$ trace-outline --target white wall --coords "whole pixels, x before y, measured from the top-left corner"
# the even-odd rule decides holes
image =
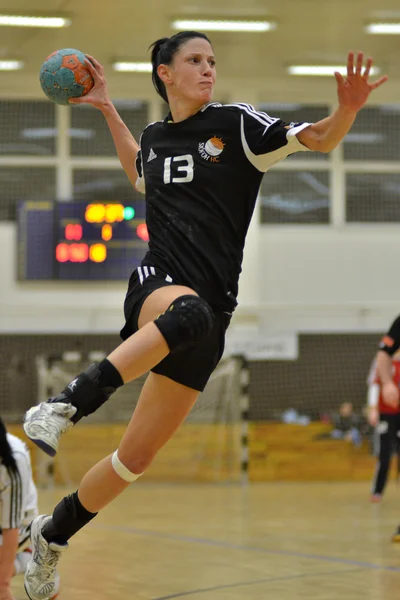
[[[240,304],[233,325],[251,327],[265,331],[383,331],[400,311],[400,230],[398,226],[376,227],[348,227],[338,228],[258,227],[253,224],[249,233],[245,264],[240,284]],[[126,288],[126,283],[42,282],[34,283],[17,282],[15,265],[17,260],[16,227],[13,223],[0,223],[0,332],[79,332],[83,333],[108,332],[117,333],[123,324],[123,304]]]
[[[258,264],[247,264],[246,268],[258,268],[259,288],[258,310],[262,316],[260,321],[267,329],[309,331],[381,331],[386,329],[393,317],[400,313],[400,226],[385,226],[370,226],[318,227],[275,227],[261,226],[258,238]],[[249,316],[252,311],[247,308],[243,312]]]
[[[123,283],[47,282],[17,282],[16,277],[17,251],[16,224],[0,222],[0,332],[34,332],[38,333],[51,332],[79,333],[90,332],[118,332],[124,323],[122,310],[127,284]]]

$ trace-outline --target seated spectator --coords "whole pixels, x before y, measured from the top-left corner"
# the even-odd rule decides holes
[[[333,429],[330,436],[334,439],[344,439],[352,442],[356,446],[360,446],[362,441],[361,428],[361,417],[354,413],[352,402],[345,402],[341,404],[338,413],[334,414],[332,418]]]

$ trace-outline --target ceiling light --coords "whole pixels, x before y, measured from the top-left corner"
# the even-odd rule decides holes
[[[147,73],[152,72],[152,64],[149,62],[131,62],[126,61],[122,62],[113,62],[113,70],[121,72],[136,72]]]
[[[267,21],[251,21],[229,20],[174,20],[171,25],[174,29],[183,30],[215,31],[247,32],[261,32],[270,31],[276,28],[276,23]]]
[[[289,75],[312,76],[333,76],[334,72],[336,71],[345,76],[347,75],[347,67],[345,66],[310,65],[309,66],[303,65],[292,65],[287,68]],[[376,75],[381,71],[376,67],[372,67],[370,71],[370,75]]]
[[[68,26],[72,23],[69,19],[58,17],[40,17],[16,15],[0,15],[0,26],[28,27],[47,28],[59,28]]]
[[[24,64],[22,61],[14,60],[0,60],[0,71],[9,71],[18,70],[23,68]]]
[[[372,23],[367,25],[366,29],[367,33],[374,34],[400,34],[400,23]]]

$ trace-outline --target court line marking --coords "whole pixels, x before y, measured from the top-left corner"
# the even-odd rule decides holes
[[[265,583],[281,581],[286,581],[310,577],[314,577],[332,575],[355,572],[361,570],[361,568],[355,568],[353,569],[328,571],[316,573],[305,573],[278,577],[264,578],[229,584],[223,584],[206,588],[200,588],[172,594],[165,596],[155,598],[152,600],[169,600],[175,598],[192,595],[205,593],[225,589],[256,585],[261,583]]]
[[[272,550],[260,547],[237,544],[232,543],[221,540],[215,540],[207,538],[199,538],[175,534],[171,534],[148,530],[143,530],[138,528],[122,526],[93,524],[93,528],[117,531],[152,537],[195,544],[212,546],[235,550],[247,551],[280,556],[294,557],[320,561],[370,569],[395,572],[400,572],[400,567],[392,566],[388,566],[338,557],[333,557],[324,555],[304,553],[294,551],[278,550]]]

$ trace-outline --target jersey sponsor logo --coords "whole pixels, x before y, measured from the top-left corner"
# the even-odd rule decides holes
[[[147,160],[147,162],[149,162],[157,158],[157,156],[153,149],[151,147],[149,153]]]
[[[384,336],[381,341],[379,345],[380,348],[387,346],[385,347],[391,348],[394,344],[394,340],[389,336]]]
[[[204,142],[200,142],[198,146],[198,150],[200,155],[204,160],[216,163],[220,162],[219,155],[224,151],[225,144],[221,138],[215,136]]]

